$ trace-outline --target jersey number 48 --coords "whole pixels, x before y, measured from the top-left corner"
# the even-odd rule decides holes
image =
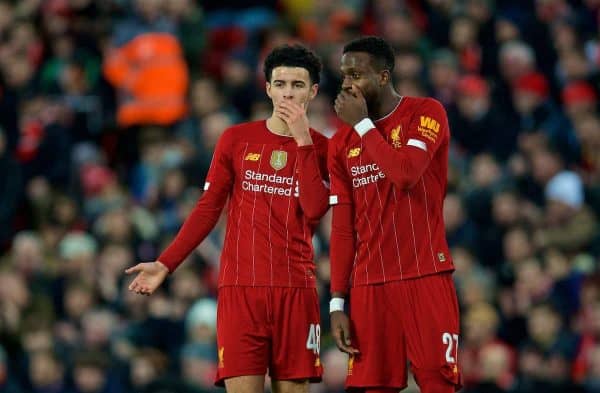
[[[310,324],[306,344],[306,348],[313,351],[313,353],[318,354],[320,353],[320,324]]]

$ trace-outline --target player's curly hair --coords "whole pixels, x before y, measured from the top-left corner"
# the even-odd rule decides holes
[[[374,61],[373,64],[377,66],[381,70],[386,69],[391,72],[393,71],[395,64],[395,58],[393,50],[389,43],[377,36],[365,36],[352,41],[343,47],[343,52],[344,54],[348,52],[365,52],[369,54]]]
[[[264,72],[266,80],[270,82],[273,69],[280,66],[295,67],[305,68],[309,73],[310,78],[312,82],[318,84],[320,81],[320,74],[322,67],[321,61],[317,55],[306,47],[298,44],[292,45],[283,45],[275,48],[267,57],[264,62]]]

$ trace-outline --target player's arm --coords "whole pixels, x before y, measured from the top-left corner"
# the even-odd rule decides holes
[[[350,277],[356,252],[356,239],[354,233],[354,213],[351,183],[338,160],[332,146],[329,156],[328,162],[331,184],[330,204],[332,205],[332,227],[330,239],[330,288],[332,295],[330,306],[330,313],[332,333],[339,349],[350,354],[359,352],[351,344],[351,332],[348,318],[344,311],[344,303],[349,287]]]
[[[170,272],[174,271],[189,254],[199,245],[215,226],[232,189],[234,174],[230,152],[231,148],[230,133],[226,132],[220,139],[216,147],[204,187],[204,192],[172,242],[159,257],[159,261],[167,267]]]
[[[231,190],[234,176],[229,153],[230,149],[230,142],[226,132],[220,139],[217,145],[204,187],[205,191],[171,243],[163,252],[155,262],[145,263],[140,263],[126,270],[128,274],[137,272],[138,274],[128,288],[135,292],[149,295],[158,287],[169,273],[174,271],[211,231],[217,222]]]
[[[327,140],[325,139],[321,143],[317,143],[298,147],[298,171],[299,193],[299,202],[302,209],[307,218],[315,221],[321,218],[326,212],[329,206],[328,202],[329,192],[329,181],[327,167]]]
[[[365,149],[371,158],[376,162],[380,169],[390,181],[402,189],[410,189],[417,183],[424,173],[442,142],[449,135],[447,115],[442,105],[434,100],[427,100],[413,116],[409,126],[406,145],[396,148],[392,147],[376,129],[370,119],[363,120],[354,127],[356,132],[361,135]]]

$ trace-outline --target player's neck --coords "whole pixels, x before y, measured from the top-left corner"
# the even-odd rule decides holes
[[[267,129],[271,132],[277,135],[286,136],[292,136],[287,125],[283,120],[276,116],[273,115],[267,119],[266,122]]]
[[[378,120],[383,118],[389,115],[395,109],[402,98],[394,89],[390,88],[391,89],[385,91],[380,98],[379,103],[375,107],[374,112],[369,114],[371,118]]]

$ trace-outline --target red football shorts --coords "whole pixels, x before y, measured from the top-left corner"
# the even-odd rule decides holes
[[[268,369],[271,378],[275,380],[291,380],[308,379],[312,382],[320,382],[323,371],[319,356],[320,346],[320,318],[318,296],[315,288],[247,287],[228,286],[219,289],[218,297],[217,320],[218,368],[215,384],[223,387],[225,379],[236,376],[265,375]]]
[[[460,386],[460,374],[457,359],[457,349],[459,337],[459,311],[455,288],[450,272],[412,279],[381,284],[354,287],[350,291],[350,315],[352,334],[352,343],[361,353],[349,359],[347,383],[347,388],[384,387],[402,389],[407,385],[407,359],[410,360],[411,368],[419,386],[434,383],[439,386],[449,385],[457,390]]]

